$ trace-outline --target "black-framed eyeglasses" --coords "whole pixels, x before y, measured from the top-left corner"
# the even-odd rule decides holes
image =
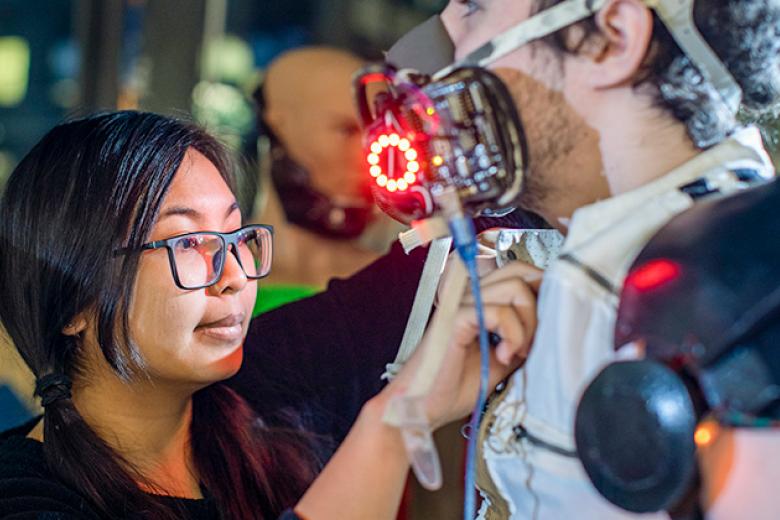
[[[166,248],[174,281],[179,288],[187,290],[201,289],[214,285],[222,276],[229,246],[247,278],[253,280],[263,278],[270,273],[273,249],[273,226],[253,224],[228,233],[206,231],[182,234],[166,239],[145,244],[137,248],[124,248],[117,250],[115,254],[126,254],[133,251]]]

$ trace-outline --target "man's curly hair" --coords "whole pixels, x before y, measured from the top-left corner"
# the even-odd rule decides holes
[[[696,26],[743,90],[743,97],[739,118],[746,122],[762,122],[776,117],[780,100],[780,0],[696,0],[694,7],[694,18]],[[682,52],[660,19],[654,14],[654,37],[643,74],[637,78],[636,87],[649,83],[656,87],[659,102],[687,126],[689,135],[698,147],[705,148],[719,142],[738,125],[737,118],[722,103],[716,90],[702,76],[698,70]],[[546,40],[567,53],[574,51],[564,42],[566,34],[564,29]],[[538,13],[559,3],[563,0],[535,0],[534,12]],[[581,22],[588,36],[597,31],[593,18]]]

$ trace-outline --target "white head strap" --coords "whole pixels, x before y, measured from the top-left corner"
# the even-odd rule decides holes
[[[644,0],[645,5],[654,10],[684,53],[700,72],[706,81],[714,87],[732,113],[736,113],[740,106],[742,95],[740,87],[695,26],[693,14],[694,0]],[[463,58],[435,74],[434,79],[444,77],[457,68],[468,66],[484,67],[524,45],[532,41],[545,37],[593,15],[605,5],[608,0],[566,0],[525,20],[501,34]]]

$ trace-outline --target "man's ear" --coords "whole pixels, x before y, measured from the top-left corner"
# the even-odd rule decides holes
[[[291,131],[290,126],[293,122],[291,118],[295,117],[295,113],[286,106],[281,107],[277,104],[269,104],[263,117],[266,125],[273,133],[283,146],[288,147]]]
[[[642,0],[608,0],[603,8],[596,14],[595,21],[600,33],[601,50],[598,55],[592,55],[593,72],[590,76],[590,83],[595,88],[609,88],[632,83],[642,67],[650,48],[653,34],[653,13]]]
[[[279,110],[278,106],[269,104],[265,108],[264,112],[262,115],[264,123],[278,136],[283,129],[284,123],[283,111]]]
[[[70,336],[77,336],[81,334],[87,327],[87,321],[83,314],[79,312],[62,330],[63,335]]]

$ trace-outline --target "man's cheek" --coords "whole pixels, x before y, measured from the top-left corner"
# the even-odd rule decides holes
[[[466,33],[458,40],[453,40],[455,47],[455,61],[459,61],[466,57],[472,51],[479,47],[476,43],[473,33]]]
[[[455,61],[461,60],[490,41],[502,32],[497,24],[484,15],[473,15],[467,19],[461,19],[456,26],[456,30],[450,33],[455,47]]]

